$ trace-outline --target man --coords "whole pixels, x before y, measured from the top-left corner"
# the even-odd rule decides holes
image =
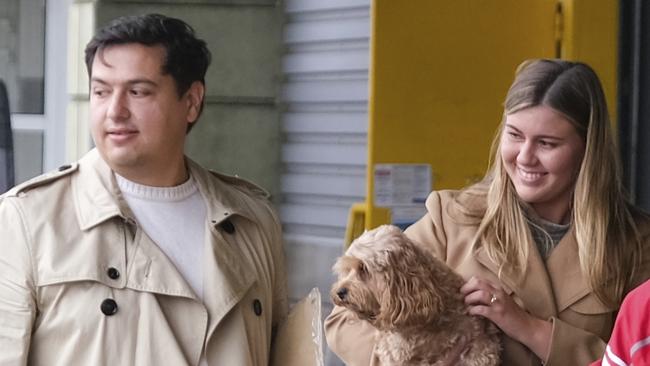
[[[0,199],[0,365],[268,365],[272,330],[287,314],[286,286],[280,226],[263,190],[242,180],[209,172],[184,156],[185,136],[201,113],[205,91],[204,77],[211,58],[204,41],[196,38],[193,29],[183,21],[159,15],[147,15],[121,18],[99,31],[86,48],[86,62],[90,79],[91,132],[97,148],[76,163],[17,186]]]

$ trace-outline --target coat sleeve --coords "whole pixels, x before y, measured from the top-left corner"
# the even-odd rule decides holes
[[[570,364],[581,365],[588,365],[603,354],[605,349],[605,342],[596,335],[569,324],[553,316],[550,320],[553,324],[551,343],[545,366],[558,366]]]
[[[446,244],[447,240],[443,224],[443,206],[441,193],[434,191],[429,196],[426,201],[426,205],[427,213],[419,220],[407,228],[405,232],[406,236],[432,253],[437,258],[443,261],[447,261]]]
[[[12,198],[0,198],[0,338],[0,365],[27,365],[33,323],[35,318],[36,308],[34,278],[30,256],[28,238],[25,222],[22,217]]]
[[[287,317],[288,309],[288,300],[287,277],[285,262],[283,239],[281,225],[276,213],[269,203],[268,209],[271,218],[270,233],[274,264],[273,291],[273,315],[272,323],[275,328]]]
[[[378,366],[380,363],[374,353],[376,329],[367,321],[358,319],[354,314],[342,307],[335,306],[332,312],[325,321],[325,333],[328,345],[335,354],[349,366]]]

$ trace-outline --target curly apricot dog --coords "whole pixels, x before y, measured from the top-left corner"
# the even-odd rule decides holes
[[[379,331],[375,351],[383,365],[434,365],[487,366],[500,364],[500,347],[498,329],[488,320],[468,315],[462,296],[459,290],[464,281],[446,265],[409,240],[397,227],[386,225],[365,233],[355,240],[344,256],[339,258],[333,268],[339,279],[332,287],[331,296],[334,303],[347,308],[358,315],[360,319],[368,321]]]

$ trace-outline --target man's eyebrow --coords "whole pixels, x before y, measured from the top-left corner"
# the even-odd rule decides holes
[[[140,79],[135,79],[127,80],[126,83],[127,85],[146,84],[155,87],[159,85],[155,82],[149,79],[142,78]],[[91,82],[107,85],[109,84],[108,82],[100,78],[95,77],[91,77]]]
[[[126,81],[128,82],[126,83],[130,85],[139,84],[146,84],[150,86],[157,86],[159,85],[155,82],[149,79],[134,79]]]
[[[99,78],[95,77],[91,77],[91,83],[95,83],[106,84],[108,83],[103,80]]]

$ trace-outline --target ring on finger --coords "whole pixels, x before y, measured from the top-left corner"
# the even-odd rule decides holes
[[[498,299],[496,295],[495,294],[491,294],[490,303],[491,304],[497,301]]]

